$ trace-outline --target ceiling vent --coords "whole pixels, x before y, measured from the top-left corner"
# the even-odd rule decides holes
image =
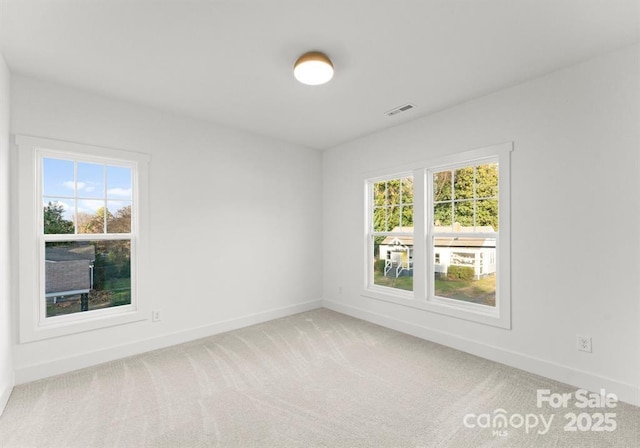
[[[386,112],[384,113],[388,116],[392,116],[412,109],[416,106],[412,104],[406,104],[401,106],[400,106]]]

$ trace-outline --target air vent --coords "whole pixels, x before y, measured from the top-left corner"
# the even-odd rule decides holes
[[[411,104],[407,104],[400,106],[386,112],[385,113],[386,115],[391,116],[404,112],[405,112],[414,108],[415,108],[415,105]]]

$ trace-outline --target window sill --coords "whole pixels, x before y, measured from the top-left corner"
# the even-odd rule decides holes
[[[501,315],[497,308],[490,307],[443,298],[437,297],[433,297],[428,300],[422,300],[416,299],[413,295],[405,294],[401,291],[397,292],[385,287],[383,291],[377,289],[363,289],[361,296],[398,305],[430,312],[491,326],[507,329],[511,328],[509,316]]]
[[[112,313],[104,313],[99,311],[78,313],[69,316],[81,315],[82,319],[64,319],[50,318],[46,321],[32,327],[22,326],[20,334],[20,342],[25,343],[90,331],[121,325],[148,320],[140,310],[120,311],[116,314]]]

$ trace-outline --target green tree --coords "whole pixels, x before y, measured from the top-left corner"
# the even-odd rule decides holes
[[[81,233],[93,234],[100,233],[104,233],[105,217],[105,212],[107,216],[107,220],[114,218],[109,211],[104,207],[99,207],[93,215],[82,213],[78,213],[78,232]]]
[[[474,226],[489,226],[498,231],[498,165],[494,163],[480,165],[475,167],[471,166],[434,173],[433,180],[434,224],[438,226],[449,226],[456,223],[466,227]]]
[[[113,215],[108,216],[107,227],[107,233],[131,233],[131,220],[132,210],[130,205],[124,207],[120,209]]]
[[[74,234],[74,225],[72,221],[64,219],[63,215],[64,213],[64,208],[62,204],[55,202],[49,202],[44,208],[44,234]]]
[[[392,231],[395,227],[413,227],[413,178],[409,177],[393,179],[377,182],[373,185],[373,231],[386,232]]]

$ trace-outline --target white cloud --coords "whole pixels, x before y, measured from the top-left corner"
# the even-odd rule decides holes
[[[74,190],[76,185],[77,184],[73,181],[65,181],[64,183],[63,181],[63,186],[69,189]],[[87,184],[83,182],[78,182],[77,185],[78,191],[79,191],[85,188]],[[87,189],[86,191],[91,191],[95,188],[91,187],[88,187],[92,189],[91,190]]]
[[[111,188],[113,189],[108,189],[107,192],[108,196],[114,196],[127,197],[127,198],[131,197],[132,192],[131,188],[127,189],[121,188]]]
[[[71,205],[65,202],[59,201],[61,200],[58,200],[51,202],[55,205],[63,208],[64,211],[68,211],[72,209]]]
[[[105,205],[103,201],[97,200],[78,200],[78,213],[85,213],[94,214],[97,210]]]
[[[74,211],[73,203],[65,202],[64,202],[60,200],[55,200],[53,201],[49,201],[53,204],[57,206],[62,208],[63,212],[63,217],[68,220],[72,220],[72,216]]]

